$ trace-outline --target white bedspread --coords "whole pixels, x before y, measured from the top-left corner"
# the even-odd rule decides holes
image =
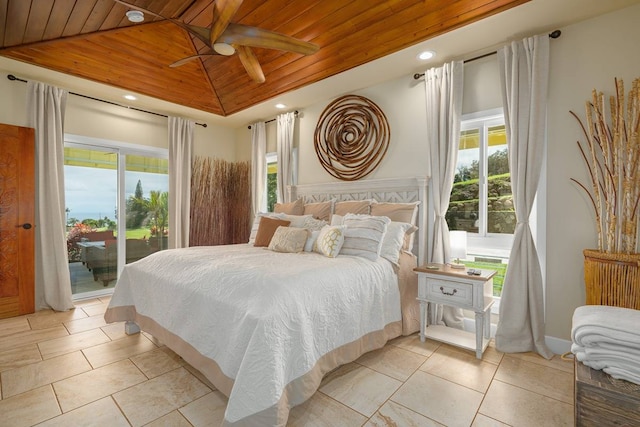
[[[125,267],[117,284],[105,317],[109,321],[128,320],[115,315],[118,307],[135,306],[136,313],[150,318],[194,347],[199,353],[215,361],[226,376],[234,380],[225,415],[225,424],[242,423],[249,417],[274,407],[280,399],[286,385],[309,371],[323,355],[401,319],[400,298],[396,276],[390,263],[383,259],[374,262],[358,257],[340,256],[333,259],[313,253],[285,254],[245,245],[187,248],[159,252]]]

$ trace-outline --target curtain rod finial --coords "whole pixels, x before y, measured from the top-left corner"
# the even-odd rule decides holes
[[[553,30],[549,35],[549,37],[555,39],[560,37],[561,35],[561,30]]]

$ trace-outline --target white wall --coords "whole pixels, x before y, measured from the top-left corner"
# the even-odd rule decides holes
[[[569,114],[570,109],[584,118],[584,104],[591,96],[591,90],[595,88],[609,95],[614,94],[614,77],[623,78],[627,93],[634,78],[640,78],[640,56],[637,51],[640,38],[640,4],[562,29],[562,36],[551,43],[551,75],[549,96],[547,185],[548,191],[547,222],[547,334],[558,337],[569,338],[573,310],[585,302],[583,259],[582,249],[594,248],[597,242],[593,211],[583,192],[569,178],[575,178],[587,184],[587,174],[575,141],[583,139],[578,123]]]
[[[167,118],[145,113],[69,94],[65,116],[65,132],[76,135],[164,148],[168,148],[167,125]],[[22,126],[27,126],[26,103],[27,84],[21,82],[8,80],[5,75],[20,73],[9,68],[2,68],[0,72],[0,123]],[[196,125],[194,140],[194,154],[216,157],[235,162],[236,151],[235,144],[235,129],[222,126],[209,124],[206,128]]]
[[[546,255],[546,335],[566,340],[570,340],[571,318],[574,309],[585,302],[582,249],[594,247],[596,240],[592,214],[586,198],[570,181],[570,177],[586,179],[586,172],[574,142],[581,137],[577,123],[569,114],[569,109],[581,113],[593,87],[612,93],[614,76],[623,78],[628,88],[634,77],[640,77],[640,57],[637,53],[637,43],[640,39],[640,4],[626,9],[562,28],[562,37],[551,41],[550,85],[548,119],[547,184],[546,215],[539,219],[538,227],[546,228],[546,242],[539,252]],[[423,139],[426,129],[424,114],[424,87],[421,80],[417,82],[410,75],[353,93],[372,99],[384,111],[390,124],[391,138],[389,150],[381,165],[366,178],[379,178],[428,175],[428,153]],[[495,55],[465,64],[463,114],[502,106],[497,60]],[[299,184],[305,184],[335,181],[318,163],[313,144],[313,134],[320,114],[332,99],[326,99],[304,109],[297,123],[299,134],[296,143],[299,148]],[[236,131],[238,158],[250,159],[250,133],[245,127]]]

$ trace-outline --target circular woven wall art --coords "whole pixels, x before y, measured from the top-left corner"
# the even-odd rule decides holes
[[[356,95],[347,95],[333,101],[325,108],[320,117],[314,133],[314,144],[316,153],[321,164],[328,173],[337,178],[346,181],[352,181],[357,180],[371,173],[381,162],[388,148],[390,136],[390,128],[384,113],[375,103],[364,97]]]

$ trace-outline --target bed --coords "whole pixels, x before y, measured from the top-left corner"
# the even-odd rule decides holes
[[[419,227],[412,254],[402,250],[396,265],[381,257],[374,260],[359,256],[341,255],[334,258],[313,252],[283,253],[247,244],[212,247],[195,247],[162,251],[124,267],[105,315],[106,322],[126,321],[128,334],[141,329],[149,332],[199,370],[224,394],[229,398],[223,424],[227,426],[285,426],[290,407],[301,404],[315,393],[324,375],[339,366],[357,359],[361,354],[382,347],[390,339],[415,332],[419,327],[419,309],[415,299],[417,295],[417,279],[412,270],[424,257],[424,211],[426,178],[403,178],[290,187],[291,200],[301,199],[310,204],[330,201],[339,202],[374,199],[379,202],[415,204],[419,207],[415,221]]]

